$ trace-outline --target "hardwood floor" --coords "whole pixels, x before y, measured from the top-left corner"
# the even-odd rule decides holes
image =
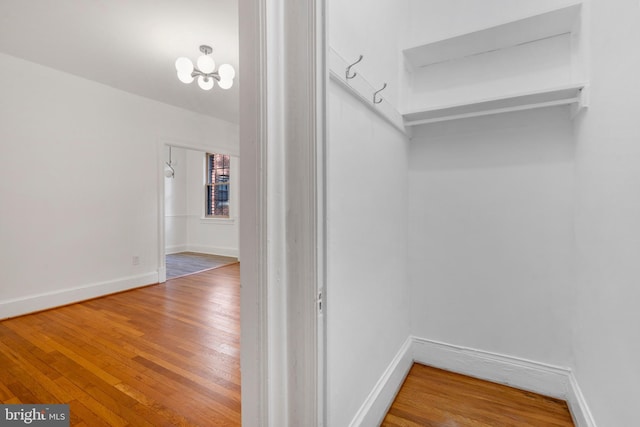
[[[383,422],[383,427],[494,427],[507,426],[564,427],[574,426],[566,403],[560,400],[465,376],[418,364],[414,364],[402,387]]]
[[[240,426],[240,296],[239,263],[151,286],[0,322],[0,403],[70,403],[71,426]]]

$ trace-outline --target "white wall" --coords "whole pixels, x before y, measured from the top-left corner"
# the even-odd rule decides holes
[[[412,110],[430,106],[454,105],[463,102],[488,99],[511,94],[558,87],[572,82],[571,43],[569,36],[565,35],[479,55],[440,63],[417,69],[410,73],[407,79],[409,87],[406,97],[405,108]]]
[[[329,124],[327,150],[327,349],[327,426],[348,426],[409,335],[407,279],[407,139],[332,81],[328,88]],[[403,2],[377,1],[374,8],[364,1],[349,2],[335,1],[329,3],[329,22],[330,46],[346,57],[366,56],[359,71],[372,83],[389,81],[389,90],[386,95],[391,102],[397,102],[400,67],[399,28],[405,13]]]
[[[329,88],[330,127],[328,149],[327,246],[327,369],[328,425],[348,425],[409,334],[407,272],[407,175],[406,140],[394,129],[385,123],[332,83]]]
[[[573,122],[566,107],[561,107],[437,124],[415,130],[408,154],[408,266],[411,333],[420,337],[575,369],[577,380],[599,427],[635,425],[640,369],[635,361],[640,353],[639,310],[640,196],[636,184],[640,179],[640,132],[637,127],[640,56],[637,46],[640,5],[636,0],[622,0],[612,5],[586,0],[583,9],[587,17],[580,40],[563,37],[459,61],[429,68],[405,79],[404,92],[391,91],[396,106],[404,107],[455,102],[472,94],[479,99],[499,90],[505,93],[556,85],[591,77],[591,101],[589,110]],[[382,287],[371,250],[381,242],[356,241],[357,236],[369,236],[376,226],[388,231],[389,221],[371,215],[373,196],[369,189],[368,165],[380,159],[386,139],[375,120],[336,87],[330,85],[329,206],[329,425],[345,425],[361,397],[372,387],[370,372],[378,372],[393,345],[383,341],[403,330],[402,317],[389,312],[377,341],[365,332],[379,327],[380,299],[384,293],[394,307],[403,307],[390,289]],[[409,0],[405,16],[401,5],[379,1],[374,8],[348,2],[330,5],[331,45],[345,57],[372,56],[361,69],[373,81],[393,78],[393,44],[408,47],[472,31],[567,4],[572,0],[519,1]],[[404,40],[393,31],[406,24]],[[399,243],[397,237],[386,236],[387,244]],[[579,69],[585,58],[591,71]],[[377,9],[388,15],[376,21]]]
[[[571,122],[565,107],[441,123],[419,128],[412,139],[409,159],[409,264],[411,291],[412,332],[416,336],[562,366],[570,365],[569,303],[573,272],[573,213],[572,204],[574,153]]]
[[[173,178],[164,177],[165,193],[165,249],[166,253],[173,253],[186,251],[188,242],[187,233],[187,219],[188,217],[186,208],[187,190],[187,177],[186,158],[187,150],[177,147],[171,147],[171,161],[175,172]],[[169,153],[169,146],[164,147],[165,153],[165,161],[168,162],[170,158]]]
[[[398,1],[382,0],[376,1],[374,6],[369,2],[363,0],[345,1],[336,0],[328,2],[329,15],[328,19],[329,33],[329,44],[349,63],[355,62],[361,54],[364,59],[352,70],[360,73],[373,87],[380,88],[385,81],[389,84],[381,95],[388,101],[397,108],[400,102],[401,84],[401,76],[403,69],[401,46],[404,33],[403,28],[407,18],[407,0]]]
[[[230,186],[230,218],[204,218],[205,204],[205,161],[206,153],[202,151],[173,147],[172,152],[173,160],[178,162],[175,167],[176,173],[175,178],[165,178],[166,191],[165,196],[165,248],[167,253],[173,253],[187,251],[227,256],[238,257],[239,205],[239,186],[237,180],[240,173],[238,156],[231,156],[231,179],[235,179]]]
[[[1,54],[0,59],[0,139],[7,161],[0,173],[0,257],[2,264],[0,271],[0,318],[157,281],[159,264],[159,223],[158,212],[161,140],[206,141],[233,149],[237,147],[238,129],[236,125],[162,104],[64,73]],[[139,256],[139,265],[132,265],[133,256]]]
[[[640,39],[640,4],[633,0],[619,0],[614,7],[606,2],[591,1],[591,104],[588,112],[576,122],[577,176],[576,208],[577,264],[578,273],[575,293],[574,346],[576,375],[592,411],[597,425],[601,427],[629,426],[638,424],[638,404],[640,377],[638,358],[640,351],[640,285],[640,190],[640,127],[637,122],[640,115],[639,99],[640,51],[637,44]]]
[[[598,426],[636,425],[639,370],[636,360],[640,350],[638,291],[640,240],[640,194],[637,189],[640,154],[636,103],[640,90],[636,83],[640,62],[638,50],[640,6],[637,1],[627,0],[609,4],[586,1],[583,7],[586,18],[577,56],[587,58],[590,73],[572,67],[571,78],[590,77],[590,108],[572,123],[553,110],[524,113],[439,125],[417,132],[410,151],[410,269],[413,332],[430,338],[572,368]],[[550,2],[477,2],[462,0],[451,2],[411,2],[410,42],[420,43],[497,23],[493,20],[550,6]],[[422,19],[429,14],[444,25]]]

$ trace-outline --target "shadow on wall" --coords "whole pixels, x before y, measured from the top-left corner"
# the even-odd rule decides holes
[[[573,162],[575,158],[575,147],[569,107],[554,107],[527,111],[436,123],[416,128],[411,143],[409,162],[409,169],[415,171],[495,168],[544,163],[562,163]]]

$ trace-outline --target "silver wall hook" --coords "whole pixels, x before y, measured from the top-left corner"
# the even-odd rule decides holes
[[[374,104],[378,104],[382,102],[382,98],[380,96],[379,100],[376,95],[387,87],[387,83],[384,83],[383,87],[377,91],[373,93],[373,102]]]
[[[350,65],[346,68],[345,76],[347,80],[350,79],[354,78],[357,74],[355,71],[352,75],[350,75],[350,71],[352,67],[362,61],[363,57],[363,55],[359,55],[359,56],[358,60]]]

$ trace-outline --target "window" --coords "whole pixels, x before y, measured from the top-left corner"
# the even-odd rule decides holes
[[[222,154],[211,154],[207,153],[206,162],[205,206],[205,217],[229,217],[229,198],[230,156]]]

